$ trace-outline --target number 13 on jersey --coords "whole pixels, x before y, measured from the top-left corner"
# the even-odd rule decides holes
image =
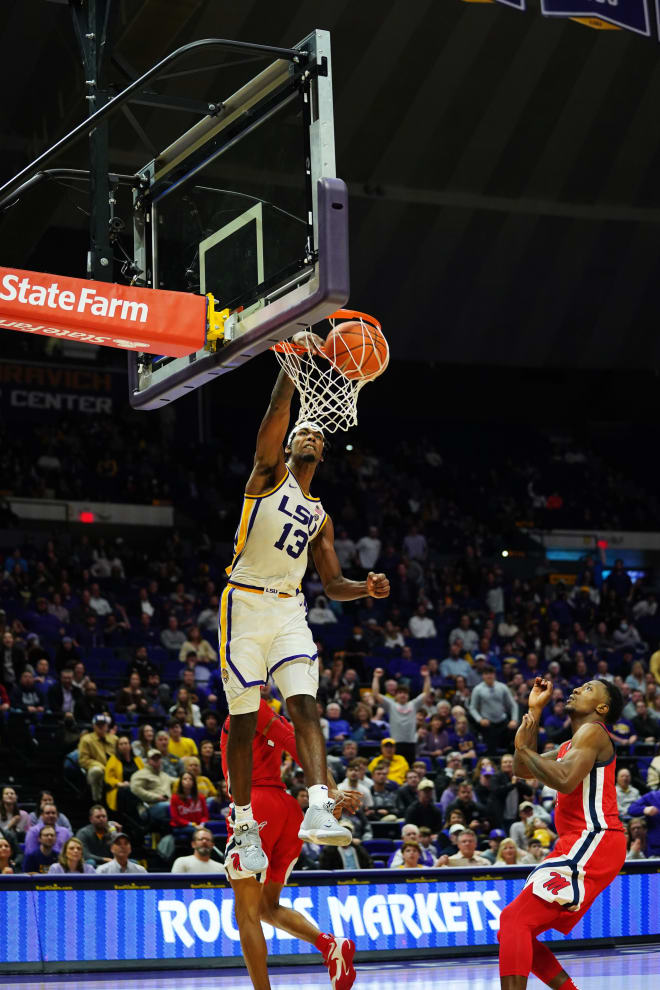
[[[293,532],[292,538],[296,542],[285,546],[289,537],[291,531],[294,524],[290,522],[284,525],[282,533],[279,539],[274,543],[274,547],[279,550],[286,549],[286,553],[294,559],[297,559],[306,547],[308,540],[308,536],[307,532],[301,529],[297,529]]]

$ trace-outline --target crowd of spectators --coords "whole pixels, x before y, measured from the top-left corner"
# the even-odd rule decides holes
[[[616,458],[618,445],[611,445],[608,457],[599,452],[595,440],[551,433],[520,424],[514,434],[509,430],[504,451],[498,426],[481,423],[478,429],[463,425],[445,433],[441,445],[427,435],[424,427],[404,430],[395,418],[380,435],[368,425],[354,434],[349,448],[335,444],[319,475],[319,484],[337,522],[352,530],[359,521],[378,524],[386,533],[404,532],[407,518],[417,516],[429,535],[435,533],[444,545],[457,552],[470,540],[486,544],[500,542],[515,533],[517,522],[545,528],[656,530],[660,524],[660,501],[636,480],[625,476]],[[0,418],[0,468],[4,494],[32,498],[82,499],[147,504],[172,504],[195,524],[201,519],[214,537],[228,527],[231,535],[247,474],[258,421],[233,424],[232,432],[215,437],[212,447],[190,441],[173,443],[170,429],[155,431],[151,420],[129,413],[113,415],[86,415],[84,430],[77,418],[63,416],[29,428],[7,423]],[[11,512],[3,524],[11,524]]]
[[[439,462],[428,450],[403,499],[381,484],[378,457],[361,455],[330,471],[326,503],[335,518],[337,555],[348,577],[362,577],[371,568],[387,572],[393,589],[390,599],[339,603],[328,601],[311,565],[303,582],[321,667],[318,705],[332,770],[342,786],[362,791],[363,807],[349,818],[354,841],[347,850],[304,848],[300,867],[361,869],[379,861],[375,844],[408,826],[397,867],[530,862],[552,847],[554,794],[542,785],[513,777],[512,742],[536,675],[552,680],[553,694],[540,730],[539,748],[552,748],[571,736],[565,703],[572,687],[594,676],[614,681],[624,694],[624,712],[612,729],[619,757],[619,807],[630,833],[630,857],[660,855],[660,616],[653,588],[631,578],[620,560],[606,573],[603,558],[586,556],[577,573],[555,583],[545,572],[519,578],[488,551],[494,535],[473,518],[466,543],[467,516],[455,512],[443,492]],[[73,540],[11,547],[2,555],[0,583],[0,703],[3,746],[29,754],[38,778],[40,757],[34,746],[45,727],[52,733],[70,778],[84,789],[87,818],[72,828],[67,805],[24,802],[24,783],[17,778],[2,791],[0,850],[1,869],[96,869],[140,859],[150,868],[169,868],[193,842],[192,866],[200,862],[209,841],[222,840],[228,797],[219,756],[219,736],[226,709],[218,666],[217,613],[224,563],[201,536],[195,545],[176,531],[145,550],[122,539],[90,539],[84,532]],[[303,806],[307,796],[299,770],[285,760],[282,778]],[[346,468],[360,481],[349,496],[339,482]],[[287,711],[272,685],[263,694],[276,711]]]

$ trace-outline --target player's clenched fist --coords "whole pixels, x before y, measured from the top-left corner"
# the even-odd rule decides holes
[[[385,574],[379,573],[369,572],[366,582],[368,595],[375,598],[385,598],[389,596],[390,592],[390,584]]]
[[[541,711],[549,701],[552,696],[553,688],[552,682],[548,681],[541,677],[536,677],[528,699],[528,706],[530,710],[536,709]]]

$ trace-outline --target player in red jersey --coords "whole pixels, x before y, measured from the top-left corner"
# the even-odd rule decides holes
[[[529,698],[529,712],[524,716],[515,741],[514,775],[527,778],[534,777],[558,791],[554,823],[559,836],[553,851],[531,872],[521,893],[500,915],[500,977],[502,990],[524,990],[530,971],[554,990],[578,990],[546,944],[538,940],[538,935],[551,928],[567,934],[583,916],[596,898],[619,873],[626,856],[626,838],[618,813],[615,785],[616,771],[614,747],[605,723],[613,724],[619,718],[623,705],[622,695],[616,686],[606,681],[597,680],[586,682],[572,692],[566,706],[572,725],[572,738],[554,751],[538,755],[537,743],[541,711],[552,696],[552,684],[537,676]]]
[[[261,823],[261,843],[268,860],[267,872],[256,874],[243,871],[233,838],[232,817],[228,818],[228,839],[225,855],[225,868],[235,895],[236,916],[244,957],[255,990],[270,990],[267,966],[267,948],[261,925],[263,921],[315,946],[322,954],[329,973],[333,990],[350,990],[356,976],[353,964],[355,945],[352,940],[322,933],[301,914],[279,903],[280,893],[300,854],[303,842],[297,836],[304,815],[298,803],[286,790],[281,778],[282,753],[286,751],[299,763],[293,727],[261,699],[253,744],[252,807],[256,821]],[[357,792],[338,792],[332,795],[337,813],[342,805],[355,807],[361,798]],[[226,755],[230,721],[228,716],[222,729],[221,746],[223,770],[229,785]],[[336,789],[330,777],[329,788]]]

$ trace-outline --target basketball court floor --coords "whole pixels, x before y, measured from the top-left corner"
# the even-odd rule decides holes
[[[133,974],[78,974],[46,977],[24,976],[5,977],[2,981],[3,990],[111,990],[195,990],[251,990],[251,984],[244,969],[199,972],[141,972]],[[500,987],[496,959],[480,960],[436,960],[405,963],[384,963],[359,965],[355,990],[382,990],[383,986],[401,986],[408,990],[431,990],[445,984],[453,990],[495,990]],[[648,990],[660,986],[660,946],[647,946],[561,955],[560,959],[580,990],[619,990],[624,984],[628,990]],[[273,968],[271,975],[272,990],[327,990],[329,983],[326,971],[320,966],[311,967]],[[530,990],[543,985],[532,976],[529,982]]]

